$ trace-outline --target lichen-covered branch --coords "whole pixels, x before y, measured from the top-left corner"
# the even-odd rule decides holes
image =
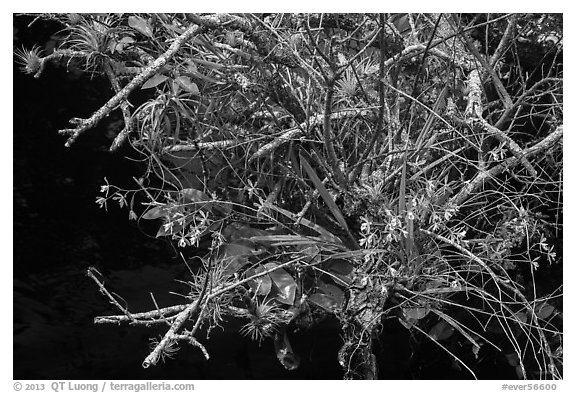
[[[271,153],[283,144],[291,140],[297,139],[305,135],[305,130],[310,130],[324,122],[326,117],[325,114],[318,114],[311,117],[305,122],[296,127],[288,129],[272,141],[259,148],[251,157],[250,160],[251,161]],[[349,108],[328,114],[330,121],[353,117],[372,117],[374,111],[371,109]]]
[[[464,202],[484,184],[484,182],[496,176],[521,164],[522,160],[515,156],[508,158],[501,163],[485,171],[480,172],[461,189],[458,194],[449,200],[448,206],[458,209]],[[560,125],[556,130],[551,133],[545,138],[535,145],[522,151],[522,156],[526,159],[544,152],[550,149],[559,142],[563,135],[563,125]]]

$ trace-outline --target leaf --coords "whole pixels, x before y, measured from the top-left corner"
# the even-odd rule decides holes
[[[226,243],[219,247],[218,252],[218,259],[221,260],[224,266],[224,276],[229,276],[235,273],[244,267],[248,262],[249,256],[257,255],[259,251],[254,244]]]
[[[225,82],[212,78],[209,77],[199,72],[195,71],[191,71],[188,73],[192,75],[192,76],[205,82],[211,83],[219,85],[224,84]]]
[[[414,241],[414,227],[413,220],[409,218],[407,209],[406,204],[406,177],[407,155],[408,154],[404,153],[403,158],[402,174],[401,178],[399,194],[399,208],[398,213],[405,216],[407,232],[404,238],[405,254],[411,259],[415,252]]]
[[[526,323],[527,321],[527,315],[526,313],[522,311],[519,311],[515,313],[515,315],[520,323]]]
[[[439,279],[432,279],[434,280],[427,281],[425,286],[426,290],[431,290],[439,288],[442,288],[444,284],[444,281]]]
[[[398,320],[406,329],[410,330],[414,324],[414,323],[408,320],[405,320],[401,318],[398,318]]]
[[[175,221],[173,221],[173,225],[167,229],[165,224],[161,225],[156,235],[156,238],[163,236],[172,235],[181,231],[189,222],[187,222],[183,225]]]
[[[113,39],[112,38],[109,42],[107,47],[110,52],[113,53],[116,51],[117,46],[117,42]]]
[[[257,236],[263,236],[269,234],[268,231],[250,227],[249,225],[243,224],[237,222],[233,222],[226,226],[221,232],[221,234],[226,241],[230,242],[238,240],[246,239],[250,239]]]
[[[194,63],[197,63],[204,66],[205,68],[210,69],[220,69],[226,66],[223,65],[223,64],[211,62],[206,60],[204,60],[197,58],[191,58],[193,59],[189,59]]]
[[[334,259],[326,262],[324,266],[327,271],[335,275],[339,279],[341,280],[343,284],[348,285],[352,283],[353,279],[353,272],[354,266],[349,262],[343,259]]]
[[[280,268],[269,273],[270,276],[276,288],[279,292],[275,298],[277,300],[282,303],[289,305],[293,305],[295,297],[297,284],[290,274],[284,270],[285,269]],[[264,265],[265,269],[270,269],[275,268],[280,265],[272,262]]]
[[[473,346],[472,348],[472,352],[474,355],[475,359],[478,359],[479,355],[479,352],[481,348],[480,346]]]
[[[270,292],[272,285],[272,281],[269,275],[268,274],[253,279],[247,282],[251,289],[259,295],[267,296]],[[246,277],[249,277],[266,271],[265,267],[260,266],[249,268],[246,272]]]
[[[141,89],[145,89],[152,88],[166,81],[168,78],[167,76],[160,74],[155,74],[155,75],[151,77],[148,81],[146,81],[141,88]]]
[[[437,309],[431,310],[440,317],[442,318],[442,320],[450,325],[452,329],[452,333],[449,334],[451,335],[455,329],[470,342],[475,348],[480,346],[476,340],[468,333],[464,330],[461,324],[454,319],[448,315]]]
[[[316,237],[309,237],[297,235],[267,235],[265,236],[254,236],[249,238],[250,240],[259,242],[264,243],[269,243],[269,245],[273,247],[278,246],[309,245],[314,245],[318,243],[320,239]]]
[[[141,218],[149,220],[168,217],[168,212],[165,205],[161,205],[163,206],[157,206],[150,209],[144,214]]]
[[[208,195],[201,191],[197,190],[193,188],[187,188],[179,191],[179,195],[182,200],[184,203],[201,202],[210,201],[211,199]]]
[[[327,311],[332,312],[343,307],[345,299],[345,295],[343,291],[337,286],[320,281],[318,285],[318,289],[319,291],[311,295],[308,299],[309,301],[326,310]]]
[[[404,308],[403,311],[404,316],[408,319],[415,320],[419,320],[423,318],[428,314],[429,310],[428,308],[424,307],[415,307],[411,308]]]
[[[341,226],[349,233],[349,229],[347,223],[342,213],[336,204],[333,198],[324,186],[322,182],[319,178],[314,170],[305,158],[300,153],[300,159],[303,166],[314,185],[320,194],[322,198],[330,210],[333,215]]]
[[[136,42],[134,38],[130,36],[124,36],[123,38],[119,40],[119,43],[126,44],[130,44]]]
[[[274,343],[275,351],[277,358],[284,368],[288,370],[294,370],[298,368],[300,364],[300,357],[294,352],[292,348],[285,329],[281,329],[283,330],[274,336]]]
[[[193,72],[197,72],[197,67],[195,63],[193,61],[189,60],[185,62],[185,67],[187,71],[192,73]]]
[[[340,246],[342,245],[342,241],[337,237],[324,228],[304,218],[300,218],[300,224],[305,226],[315,231],[321,235],[320,238],[325,241]],[[293,220],[293,221],[297,221],[296,214],[267,202],[263,202],[261,206],[262,208],[269,209],[273,210]]]
[[[333,296],[327,294],[321,293],[315,293],[308,297],[308,301],[312,303],[329,312],[333,312],[338,309],[342,307],[342,304],[337,301]]]
[[[444,340],[450,338],[453,334],[455,330],[449,323],[442,319],[430,329],[429,335],[433,340],[439,341]]]
[[[142,34],[147,36],[151,38],[154,38],[152,26],[149,24],[147,20],[138,16],[130,16],[128,19],[128,25],[136,30]]]
[[[321,261],[320,256],[320,250],[316,244],[311,245],[313,246],[307,247],[305,248],[300,251],[301,253],[308,256],[307,262],[311,264],[313,264],[317,263]]]
[[[264,250],[254,243],[245,241],[240,242],[226,243],[219,247],[218,253],[219,257],[224,258],[234,257],[239,256],[254,256],[262,254]]]
[[[513,367],[518,366],[520,363],[520,359],[517,353],[515,352],[511,352],[504,355],[509,365]]]
[[[489,320],[486,326],[486,330],[491,333],[498,334],[504,334],[504,328],[502,327],[502,323],[498,317],[494,316]]]
[[[182,88],[191,94],[199,96],[200,94],[198,87],[195,83],[191,81],[189,77],[185,76],[179,76],[179,77],[175,79],[175,82]]]
[[[537,304],[535,308],[535,312],[538,318],[541,319],[546,319],[550,317],[554,312],[555,310],[554,306],[553,306],[548,303],[544,301],[542,301]]]
[[[407,36],[412,30],[409,22],[409,18],[408,14],[397,14],[393,19],[392,23],[393,23],[398,30],[403,36]]]
[[[200,209],[206,211],[211,211],[212,207],[216,208],[216,209],[225,214],[230,208],[227,206],[220,206],[219,202],[211,199],[208,195],[201,191],[191,188],[189,188],[180,190],[177,194],[173,193],[173,194],[180,202],[185,204],[196,209]]]
[[[126,36],[121,39],[118,42],[115,46],[115,51],[120,52],[122,52],[126,46],[127,46],[135,42],[134,38],[133,38],[129,36]]]
[[[321,281],[320,281],[318,285],[318,289],[322,292],[329,295],[334,297],[339,303],[343,303],[345,299],[345,295],[342,289],[339,287],[335,285]]]

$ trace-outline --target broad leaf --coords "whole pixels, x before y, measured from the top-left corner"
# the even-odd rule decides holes
[[[354,271],[353,273],[354,266],[349,262],[343,259],[333,259],[328,261],[323,264],[327,271],[331,273],[338,278],[341,282],[336,283],[348,285],[352,283],[354,276]]]
[[[201,191],[191,188],[187,188],[179,191],[179,195],[182,200],[184,203],[201,202],[210,201],[211,199],[208,195]]]
[[[219,256],[223,258],[248,255],[249,256],[253,255],[257,255],[261,252],[256,245],[247,242],[245,243],[228,243],[224,244],[219,248],[218,252]]]
[[[184,226],[176,221],[174,221],[171,227],[166,228],[166,223],[160,226],[160,227],[156,235],[157,239],[159,237],[166,236],[170,235],[170,236],[181,231],[185,226],[189,224],[189,222],[185,222]]]
[[[415,320],[419,320],[423,318],[429,313],[429,309],[425,307],[415,307],[411,308],[405,308],[403,309],[403,313],[407,320],[408,319]]]
[[[441,317],[443,321],[449,324],[453,329],[457,331],[463,336],[475,347],[480,347],[480,346],[474,337],[473,337],[464,329],[460,323],[450,316],[437,309],[432,309],[432,311],[440,317]]]
[[[157,206],[150,209],[143,215],[142,216],[143,219],[152,220],[154,219],[168,217],[168,212],[165,205],[161,206]]]
[[[185,67],[188,72],[197,72],[197,67],[195,63],[191,60],[189,60],[185,62]]]
[[[195,83],[191,81],[189,77],[183,76],[179,76],[179,77],[175,79],[175,82],[182,88],[191,94],[199,96],[200,94],[198,87]]]
[[[141,89],[145,89],[152,88],[166,81],[169,78],[166,76],[161,74],[157,74],[153,76],[147,81],[142,85]]]
[[[430,329],[429,335],[433,340],[439,341],[447,339],[451,337],[455,331],[454,327],[449,324],[449,323],[442,319]]]
[[[536,307],[535,308],[535,312],[538,318],[542,319],[546,319],[550,317],[554,312],[555,310],[554,306],[553,306],[548,303],[544,301],[537,303]]]
[[[247,264],[250,256],[257,255],[259,251],[255,245],[235,243],[228,243],[219,247],[218,252],[218,258],[224,266],[224,276],[229,276],[237,272]]]
[[[115,47],[115,51],[122,52],[125,47],[135,42],[135,39],[129,36],[125,36],[116,43]]]
[[[406,329],[410,330],[414,324],[414,320],[406,320],[402,318],[398,318],[398,320]]]
[[[526,312],[522,311],[519,311],[515,313],[515,315],[520,323],[526,323],[528,318]]]
[[[153,32],[152,26],[148,23],[148,21],[138,16],[131,16],[128,18],[128,22],[129,26],[133,28],[142,34],[152,38],[154,37]]]
[[[345,299],[345,295],[343,291],[338,287],[334,285],[326,283],[321,281],[318,285],[319,291],[311,295],[307,300],[329,312],[333,312],[343,307]]]
[[[246,224],[242,224],[237,222],[233,222],[225,227],[222,231],[221,234],[225,240],[229,242],[248,239],[249,240],[254,240],[253,243],[260,240],[255,240],[256,236],[257,237],[270,235],[270,231],[261,229],[254,228]]]
[[[289,305],[293,305],[295,297],[297,284],[290,274],[284,269],[280,268],[269,273],[270,276],[275,286],[278,291],[278,293],[275,299],[282,303]],[[275,263],[271,262],[264,265],[267,270],[280,266]]]
[[[318,285],[318,289],[323,293],[328,295],[334,298],[339,305],[343,305],[343,304],[345,300],[345,295],[342,289],[332,284],[326,283],[322,281],[320,281]]]
[[[341,308],[342,304],[338,303],[338,301],[333,297],[327,294],[321,293],[313,293],[307,300],[312,303],[329,312],[333,312],[338,309]]]
[[[520,363],[520,359],[517,353],[515,352],[505,353],[505,357],[509,365],[513,367],[518,366]]]
[[[313,264],[317,263],[321,261],[320,256],[320,250],[316,244],[314,244],[309,247],[307,247],[300,251],[303,254],[308,256],[308,258],[307,262],[311,264]]]
[[[274,342],[275,350],[277,358],[285,369],[290,370],[295,370],[300,364],[300,358],[293,350],[287,336],[285,329],[282,329],[282,332],[277,333],[274,338]]]
[[[248,281],[248,284],[253,291],[259,295],[266,296],[269,294],[272,286],[272,281],[269,275],[267,274],[262,276],[261,276]],[[249,268],[246,272],[246,278],[266,271],[265,267],[258,266],[254,268]]]

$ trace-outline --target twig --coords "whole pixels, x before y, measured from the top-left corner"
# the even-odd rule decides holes
[[[501,80],[496,73],[494,69],[485,58],[481,55],[476,47],[469,37],[465,34],[462,34],[463,39],[468,49],[480,63],[482,66],[491,77],[496,90],[503,102],[505,109],[512,107],[513,103],[511,98],[503,84]]]
[[[473,123],[475,127],[480,129],[489,135],[493,135],[501,142],[508,146],[508,148],[512,153],[520,162],[524,166],[528,172],[532,177],[537,178],[538,175],[535,169],[527,159],[524,155],[523,151],[520,147],[514,140],[499,129],[491,125],[484,119],[480,118],[481,119],[474,120]]]
[[[510,115],[515,109],[524,104],[525,100],[531,95],[542,85],[553,82],[561,82],[564,80],[560,78],[547,77],[537,82],[527,90],[517,99],[515,101],[511,107],[506,109],[495,124],[495,128],[502,128],[507,121]]]
[[[489,64],[493,69],[501,57],[508,49],[512,40],[514,34],[516,30],[516,24],[519,18],[519,14],[512,14],[510,19],[509,19],[507,27],[498,46],[491,57],[489,63]]]
[[[197,340],[194,337],[191,333],[185,330],[182,334],[173,336],[177,340],[181,340],[188,341],[188,343],[199,348],[203,354],[206,360],[209,360],[210,357],[205,347]]]
[[[480,258],[456,242],[438,234],[429,231],[424,229],[420,229],[421,232],[454,247],[463,253],[489,273],[498,287],[500,285],[514,293],[522,302],[526,306],[526,310],[529,314],[544,347],[544,351],[550,360],[549,366],[554,372],[556,368],[552,360],[553,356],[547,340],[544,334],[544,329],[539,325],[538,318],[526,297],[515,287],[510,284],[509,280],[505,279],[498,275]]]
[[[479,129],[485,133],[496,137],[501,142],[506,144],[512,153],[522,164],[533,177],[537,178],[538,174],[534,168],[523,154],[522,150],[516,142],[502,131],[496,127],[490,125],[482,116],[482,108],[481,97],[482,91],[480,79],[480,74],[478,70],[474,70],[470,72],[468,80],[468,86],[470,90],[468,98],[468,102],[465,115],[469,120],[471,127]],[[512,104],[506,108],[512,108]]]
[[[362,163],[363,163],[371,152],[378,138],[383,133],[384,117],[385,106],[384,81],[385,64],[385,42],[384,17],[382,13],[379,16],[381,26],[380,31],[380,53],[379,76],[378,90],[379,100],[379,107],[378,116],[374,132],[368,144],[357,163],[351,170],[348,176],[348,181],[351,185],[356,179],[363,167]]]
[[[195,143],[174,145],[165,147],[163,150],[164,153],[172,153],[186,151],[209,150],[231,148],[239,146],[245,143],[244,138],[238,138],[231,140],[227,140],[207,142],[201,142]]]
[[[108,322],[115,323],[126,321],[139,324],[164,323],[166,314],[178,311],[177,316],[172,320],[170,320],[171,326],[160,341],[142,363],[142,367],[146,368],[157,363],[166,347],[175,341],[181,340],[185,340],[196,346],[203,352],[207,360],[209,356],[203,345],[198,342],[194,337],[195,331],[177,334],[184,324],[196,311],[200,307],[201,303],[205,304],[215,298],[242,285],[243,285],[254,279],[268,274],[272,272],[304,260],[307,256],[302,256],[263,271],[246,278],[227,285],[221,285],[215,288],[208,294],[204,292],[208,281],[205,281],[202,293],[199,298],[187,305],[180,305],[156,310],[151,312],[131,315],[111,296],[100,281],[93,275],[94,268],[89,268],[87,273],[98,285],[101,289],[119,309],[123,311],[125,315],[120,316],[98,317],[94,320],[98,323]],[[160,320],[137,321],[135,317],[152,316],[163,318]],[[202,315],[198,315],[199,320]]]
[[[110,303],[117,307],[121,311],[122,311],[129,320],[133,320],[134,319],[128,309],[120,305],[117,300],[113,297],[105,287],[103,283],[93,274],[96,273],[100,274],[94,267],[88,268],[86,273],[88,277],[95,281],[99,288],[101,293],[105,295],[109,299]]]
[[[128,99],[122,101],[120,105],[123,115],[124,123],[124,127],[121,131],[115,138],[110,148],[110,151],[113,152],[117,150],[125,141],[132,130],[131,123],[131,117]],[[118,80],[112,69],[110,62],[106,61],[104,65],[104,70],[110,81],[116,94],[120,92],[121,88],[119,84]]]
[[[147,368],[151,365],[155,365],[161,357],[161,355],[166,347],[179,337],[176,333],[195,311],[197,309],[199,302],[197,301],[193,301],[181,312],[178,315],[172,323],[170,328],[161,340],[152,351],[145,359],[142,364],[142,368]]]
[[[448,205],[458,210],[462,203],[467,200],[469,196],[478,190],[486,180],[496,176],[507,170],[511,169],[521,163],[520,159],[515,156],[508,158],[501,163],[493,167],[486,171],[478,172],[478,174],[460,190],[458,194],[449,200]],[[555,145],[563,136],[563,125],[560,125],[557,129],[535,145],[522,151],[523,157],[527,159],[548,149]]]
[[[270,153],[286,142],[299,138],[305,134],[304,130],[309,130],[325,121],[325,114],[318,114],[312,117],[308,117],[306,121],[296,127],[291,128],[287,130],[281,135],[267,144],[263,146],[250,157],[249,162]],[[373,114],[373,110],[369,108],[350,108],[331,113],[330,114],[330,120],[340,120],[344,118],[353,117],[355,116],[366,117]]]
[[[334,140],[332,136],[331,121],[332,102],[334,93],[334,88],[333,81],[330,81],[327,87],[325,99],[323,130],[323,137],[326,150],[328,163],[329,163],[336,181],[339,185],[345,187],[347,180],[339,165],[334,146]]]

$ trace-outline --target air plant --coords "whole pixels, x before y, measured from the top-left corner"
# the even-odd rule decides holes
[[[66,42],[69,49],[79,52],[86,52],[86,62],[88,70],[93,70],[99,68],[106,52],[108,52],[114,37],[113,33],[117,29],[113,29],[114,19],[109,16],[91,16],[82,18],[70,26],[70,34]]]
[[[249,336],[252,340],[261,342],[265,338],[273,337],[279,326],[280,319],[277,313],[281,309],[277,306],[268,301],[255,299],[249,310],[250,312],[249,317],[250,321],[240,328],[241,335]]]
[[[179,349],[179,348],[176,341],[170,341],[167,345],[163,347],[163,349],[160,353],[160,358],[164,363],[166,359],[167,358],[172,360],[174,356]],[[152,349],[157,347],[160,342],[162,338],[160,335],[160,338],[150,338],[149,340],[150,342],[150,346]]]
[[[34,45],[31,49],[20,48],[15,50],[16,62],[21,66],[20,69],[21,71],[27,74],[37,74],[41,70],[43,61],[42,50],[38,45]]]
[[[342,96],[350,98],[356,95],[358,88],[358,82],[352,70],[349,67],[345,72],[341,79],[336,83],[337,90]]]

